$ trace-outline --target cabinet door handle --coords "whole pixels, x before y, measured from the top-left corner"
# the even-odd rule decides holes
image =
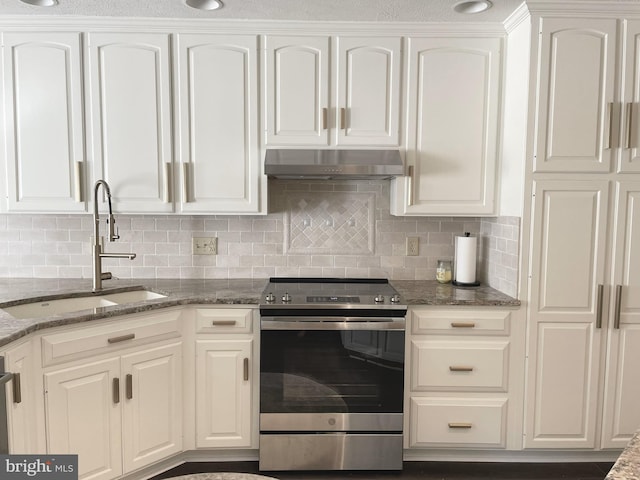
[[[119,379],[120,378],[116,377],[112,379],[112,396],[113,402],[114,404],[118,404],[120,400],[120,386]]]
[[[414,172],[415,170],[413,165],[409,165],[408,168],[407,174],[409,182],[408,187],[407,196],[408,194],[407,202],[408,206],[412,206],[414,203]]]
[[[130,333],[132,334],[128,334],[116,337],[112,337],[107,340],[109,344],[117,343],[133,339],[135,338],[135,333]]]
[[[328,107],[327,109],[326,107],[322,109],[322,128],[323,130],[327,130],[328,126]]]
[[[624,135],[625,141],[625,148],[631,148],[631,134],[632,130],[631,125],[633,116],[632,103],[628,103],[625,107],[626,130]]]
[[[475,328],[475,323],[473,322],[452,322],[451,325],[451,327],[456,328]]]
[[[133,378],[132,374],[127,374],[125,378],[125,394],[126,398],[130,400],[131,399],[133,398]]]
[[[598,329],[602,328],[603,307],[603,303],[604,285],[599,283],[597,292],[596,321],[596,328]]]
[[[619,329],[621,320],[621,311],[622,289],[622,285],[617,285],[616,288],[615,302],[614,321],[614,329]]]
[[[606,113],[607,117],[605,126],[606,125],[608,130],[605,136],[605,142],[604,149],[610,149],[612,145],[613,129],[612,123],[613,119],[612,111],[613,109],[613,103],[607,103]]]
[[[187,203],[191,202],[190,182],[191,178],[191,164],[188,162],[184,162],[182,165],[183,198],[183,202]]]
[[[340,129],[342,129],[346,130],[347,126],[346,125],[346,108],[341,108],[340,111]]]
[[[213,320],[212,323],[213,326],[232,326],[236,325],[237,321],[235,320]]]
[[[243,363],[243,377],[244,381],[248,381],[249,379],[249,358],[244,358]]]
[[[453,372],[470,372],[474,370],[474,367],[468,366],[449,366],[449,370]]]
[[[83,162],[79,161],[75,162],[74,183],[75,192],[74,193],[75,201],[79,203],[83,202],[84,195],[83,194]]]
[[[451,422],[447,424],[450,429],[468,429],[472,428],[472,423],[462,422]]]
[[[19,404],[22,400],[21,395],[21,386],[20,373],[13,373],[12,380],[12,385],[13,403]]]
[[[173,195],[172,189],[173,171],[173,163],[165,163],[165,178],[163,195],[163,199],[165,203],[171,203]]]

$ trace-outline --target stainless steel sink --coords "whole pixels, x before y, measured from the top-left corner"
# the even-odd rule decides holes
[[[27,303],[3,308],[3,310],[15,318],[21,319],[30,318],[40,318],[54,315],[104,307],[138,302],[166,297],[167,296],[146,290],[134,290],[118,293],[107,293],[102,295],[96,296],[73,297]]]

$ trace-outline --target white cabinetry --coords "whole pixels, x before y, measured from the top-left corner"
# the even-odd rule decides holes
[[[60,32],[35,33],[31,32],[4,32],[4,118],[7,191],[7,211],[56,212],[85,212],[88,204],[84,197],[85,161],[81,34]]]
[[[612,18],[593,18],[592,11],[589,17],[535,18],[533,72],[540,80],[534,98],[536,108],[529,117],[536,123],[530,147],[532,173],[530,294],[529,309],[527,407],[525,419],[525,448],[623,448],[629,440],[640,422],[636,406],[640,400],[640,389],[631,378],[630,367],[638,364],[637,302],[640,279],[634,269],[640,254],[640,241],[638,236],[640,189],[638,142],[640,138],[638,52],[640,23]]]
[[[408,38],[408,113],[407,158],[408,176],[393,181],[391,210],[393,215],[485,215],[495,213],[498,123],[501,103],[500,98],[501,60],[502,38]]]
[[[265,146],[334,146],[338,145],[399,146],[400,110],[401,39],[397,37],[307,36],[267,36],[265,40],[266,90]]]
[[[176,86],[182,193],[179,204],[180,211],[184,213],[257,213],[265,205],[260,196],[265,193],[265,179],[261,172],[261,159],[259,153],[258,118],[258,40],[256,35],[200,35],[178,34],[177,39],[177,49],[178,81]]]
[[[256,357],[256,343],[253,337],[253,309],[232,309],[196,308],[196,363],[195,367],[196,395],[196,448],[229,447],[257,448],[257,408],[256,393],[258,369],[254,361]]]
[[[161,33],[89,33],[87,37],[88,45],[88,101],[90,108],[89,146],[94,164],[93,178],[106,180],[111,187],[114,210],[127,213],[170,212],[174,209],[170,196],[172,189],[173,150],[171,116],[171,79],[169,34]]]
[[[179,337],[179,310],[109,322],[99,325],[53,333],[42,337],[43,351],[47,452],[79,454],[79,479],[112,479],[182,451],[182,392],[181,377],[182,343]],[[67,359],[79,359],[72,362]]]
[[[433,448],[474,448],[493,449],[518,448],[518,416],[522,414],[517,405],[522,392],[515,379],[521,376],[522,367],[517,362],[522,347],[512,337],[515,311],[504,309],[471,309],[455,307],[444,309],[424,307],[413,307],[410,312],[409,323],[410,333],[407,349],[408,358],[406,403],[408,408],[405,447],[410,449]],[[508,435],[508,424],[513,431]],[[516,355],[510,354],[515,346]]]

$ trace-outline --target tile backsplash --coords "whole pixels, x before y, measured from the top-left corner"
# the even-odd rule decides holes
[[[269,214],[265,216],[115,215],[121,239],[104,247],[107,252],[136,252],[135,260],[106,259],[102,266],[118,278],[265,278],[271,276],[326,276],[387,277],[393,279],[434,279],[437,259],[454,259],[454,236],[469,232],[479,236],[478,279],[511,296],[518,296],[518,281],[520,217],[477,218],[439,217],[394,217],[389,214],[389,181],[291,181],[269,180]],[[93,215],[44,215],[0,214],[0,277],[92,278],[90,240],[93,230]],[[214,256],[192,254],[192,237],[218,237],[218,254]],[[406,237],[419,237],[419,256],[406,256]]]

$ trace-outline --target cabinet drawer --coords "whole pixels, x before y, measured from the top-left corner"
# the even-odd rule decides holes
[[[500,391],[507,391],[507,384],[509,341],[445,341],[412,339],[410,349],[411,391],[439,390]]]
[[[113,350],[180,336],[180,310],[173,310],[141,316],[125,316],[105,324],[86,327],[76,327],[72,330],[67,329],[62,332],[41,336],[43,367],[89,356],[95,356]]]
[[[196,311],[196,333],[250,333],[252,330],[252,321],[253,309],[229,309],[207,308],[198,308]]]
[[[440,333],[450,335],[454,334],[469,335],[508,335],[510,330],[511,311],[505,310],[465,310],[452,308],[445,310],[412,310],[411,315],[412,326],[411,331],[416,334],[427,333]]]
[[[485,447],[504,448],[506,444],[506,428],[507,398],[456,398],[412,397],[410,405],[409,447],[434,446],[445,447],[449,446],[454,447],[466,446],[471,447]]]

